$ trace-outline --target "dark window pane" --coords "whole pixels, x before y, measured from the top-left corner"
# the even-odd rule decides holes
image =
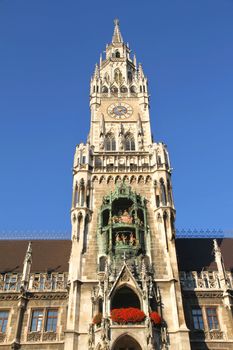
[[[217,314],[217,309],[215,307],[211,307],[206,309],[208,324],[210,330],[215,329],[219,329],[219,326]]]
[[[192,315],[193,327],[194,329],[198,329],[202,330],[204,329],[204,325],[203,320],[202,312],[201,308],[193,308],[192,311]]]
[[[7,324],[8,320],[9,312],[7,311],[1,311],[0,314],[0,333],[5,333],[6,331]]]
[[[32,313],[31,326],[30,331],[40,331],[42,330],[43,314],[43,310],[34,310]]]
[[[49,332],[56,332],[57,324],[57,322],[58,310],[54,310],[50,309],[52,310],[48,310],[47,314],[46,331]]]

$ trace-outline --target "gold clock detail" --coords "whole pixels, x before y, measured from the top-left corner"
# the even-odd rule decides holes
[[[107,110],[109,116],[110,116],[116,119],[125,119],[131,116],[133,111],[132,107],[129,105],[125,103],[116,103],[110,105]]]

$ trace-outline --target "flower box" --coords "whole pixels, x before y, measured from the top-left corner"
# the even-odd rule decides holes
[[[120,309],[113,309],[111,312],[111,318],[113,322],[120,324],[133,324],[140,323],[145,320],[146,315],[145,314],[143,311],[137,308],[122,308]]]
[[[160,325],[162,320],[161,321],[161,316],[155,311],[154,311],[150,313],[150,317],[154,325]]]

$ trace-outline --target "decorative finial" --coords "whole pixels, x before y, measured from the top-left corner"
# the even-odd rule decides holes
[[[114,19],[114,31],[112,39],[112,43],[123,43],[123,39],[120,31],[119,24],[119,19]]]

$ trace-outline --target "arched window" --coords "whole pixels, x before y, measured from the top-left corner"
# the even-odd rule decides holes
[[[108,93],[108,88],[105,86],[103,86],[102,89],[102,93]]]
[[[142,93],[142,86],[140,86],[140,93]]]
[[[120,52],[118,51],[115,52],[115,57],[118,58],[120,58]]]
[[[112,300],[111,301],[111,309],[126,308],[131,307],[140,308],[141,307],[139,298],[135,292],[130,288],[126,286],[122,286],[124,287],[119,288],[113,296]]]
[[[128,92],[127,88],[124,86],[123,85],[120,89],[120,92],[125,94],[126,93]]]
[[[118,90],[117,87],[113,86],[111,89],[111,93],[114,95],[117,95],[118,94]]]
[[[128,81],[131,82],[132,82],[132,72],[130,71],[128,71]]]
[[[131,86],[130,89],[131,94],[132,93],[136,93],[136,87],[135,86]]]
[[[118,85],[121,81],[122,83],[122,75],[121,71],[117,68],[116,70],[115,68],[114,75],[114,79],[117,83]]]
[[[88,229],[89,217],[87,214],[84,221],[84,231],[83,244],[83,248],[82,253],[85,253],[87,251],[87,247],[88,233]]]
[[[106,151],[115,151],[116,149],[116,143],[114,135],[110,134],[106,136],[105,147],[106,145]]]
[[[167,184],[168,196],[168,200],[171,206],[172,202],[172,192],[170,182],[171,181],[167,180]]]
[[[87,208],[90,208],[90,203],[91,191],[90,180],[88,180],[87,187],[86,200],[86,204]]]
[[[78,214],[77,227],[77,240],[79,240],[81,231],[82,224],[83,220],[83,216],[81,212]]]
[[[142,350],[142,348],[137,341],[130,336],[126,334],[126,335],[121,336],[119,337],[114,345],[113,350],[128,350],[126,349],[133,350]],[[99,350],[99,348],[97,349]]]
[[[128,151],[134,151],[135,149],[135,142],[134,138],[132,134],[128,134],[127,136],[126,134],[125,143],[125,150]]]
[[[78,194],[78,186],[76,183],[75,187],[74,198],[73,205],[75,208],[78,204],[79,195]]]
[[[82,178],[80,181],[80,187],[79,185],[80,193],[80,206],[84,206],[85,196],[84,198],[85,194],[84,195],[85,191],[85,186],[84,181]]]
[[[105,272],[106,257],[107,256],[101,256],[99,259],[99,271],[103,272],[104,270]]]
[[[161,197],[162,203],[165,207],[167,205],[167,201],[166,190],[165,186],[164,181],[163,179],[160,179],[160,183]]]

